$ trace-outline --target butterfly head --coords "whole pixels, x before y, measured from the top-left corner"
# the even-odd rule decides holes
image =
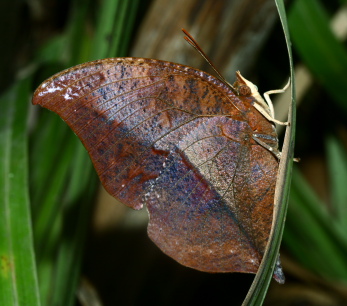
[[[265,111],[269,112],[268,108],[266,103],[260,94],[257,86],[245,78],[241,75],[240,71],[236,71],[236,80],[233,86],[234,89],[239,96],[244,96],[253,97],[255,101],[254,102],[259,104],[264,108],[266,108]]]

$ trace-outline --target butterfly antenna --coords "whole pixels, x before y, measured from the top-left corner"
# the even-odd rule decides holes
[[[222,76],[222,75],[217,69],[215,66],[195,40],[189,33],[189,32],[182,28],[183,33],[186,35],[184,38],[198,53],[202,56],[213,69],[216,73],[219,79],[223,82],[227,84],[232,88],[234,87]]]

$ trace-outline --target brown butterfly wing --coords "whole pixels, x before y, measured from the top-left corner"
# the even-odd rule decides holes
[[[251,107],[251,100],[239,99],[223,82],[201,71],[185,66],[167,62],[136,58],[115,58],[96,61],[77,66],[56,75],[44,82],[35,92],[33,103],[41,105],[59,114],[77,134],[87,149],[104,187],[112,195],[134,209],[140,209],[146,203],[150,216],[148,231],[150,237],[164,252],[183,264],[203,271],[220,272],[256,272],[260,262],[271,226],[273,198],[278,164],[273,155],[252,140],[253,131],[248,120],[263,120],[267,132],[273,130],[270,124]]]
[[[203,118],[194,126],[189,125],[185,128],[190,132],[178,143],[176,150],[171,152],[165,162],[164,167],[160,175],[153,185],[147,196],[148,209],[151,217],[148,229],[149,235],[163,251],[185,265],[206,271],[215,272],[235,271],[242,272],[256,272],[258,266],[262,257],[262,251],[265,247],[272,219],[272,203],[265,200],[265,196],[273,195],[275,184],[271,181],[277,170],[276,164],[265,165],[261,155],[269,153],[264,149],[254,150],[249,141],[242,140],[241,135],[237,140],[237,132],[232,128],[238,125],[247,131],[248,127],[246,123],[241,123],[231,118],[218,116],[210,118]],[[259,168],[263,168],[265,174],[261,177],[252,174]],[[251,158],[259,158],[263,161],[250,163]],[[259,179],[263,186],[259,185]]]

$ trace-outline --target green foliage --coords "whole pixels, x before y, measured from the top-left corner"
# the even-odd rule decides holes
[[[327,210],[325,204],[322,203],[296,167],[293,173],[293,181],[288,212],[288,217],[287,224],[283,239],[286,246],[299,262],[317,274],[329,280],[346,282],[347,278],[347,264],[345,259],[345,255],[347,251],[346,229],[342,227],[337,218]],[[344,168],[344,174],[347,174],[347,168]]]
[[[28,190],[27,149],[27,119],[28,103],[30,95],[30,80],[26,79],[19,82],[0,98],[1,107],[0,118],[0,160],[0,254],[0,305],[39,305],[39,294],[34,253]]]
[[[346,228],[347,212],[347,155],[340,139],[335,136],[331,136],[331,129],[344,128],[337,115],[333,121],[329,122],[329,117],[324,117],[324,126],[329,129],[324,136],[327,160],[326,167],[328,174],[331,209],[318,197],[300,172],[300,164],[294,169],[287,223],[283,238],[285,247],[301,264],[317,274],[330,281],[347,283],[347,266],[346,262],[347,246]],[[326,91],[328,96],[323,96],[325,107],[330,110],[325,112],[338,114],[342,111],[346,117],[347,103],[346,99],[347,67],[347,52],[343,44],[335,37],[330,28],[330,23],[327,12],[323,6],[323,1],[313,0],[304,1],[296,0],[291,6],[288,17],[294,50],[298,52],[302,61],[307,65],[315,81],[319,82]],[[316,123],[320,124],[316,118]]]
[[[347,89],[346,85],[347,81],[347,53],[343,44],[335,37],[330,28],[328,17],[319,0],[304,0],[306,1],[295,0],[291,7],[289,18],[290,29],[295,49],[299,54],[301,58],[311,71],[316,79],[322,84],[329,93],[337,105],[347,114],[347,105],[346,101]]]

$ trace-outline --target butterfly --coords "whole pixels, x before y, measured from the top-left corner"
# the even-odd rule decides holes
[[[269,94],[283,91],[272,91],[265,94],[263,99],[254,85],[237,72],[235,84],[231,85],[220,76],[216,77],[192,67],[160,60],[128,57],[103,59],[82,64],[63,71],[44,81],[34,93],[33,104],[38,104],[58,114],[71,128],[85,146],[103,185],[110,194],[126,205],[137,210],[146,206],[150,217],[147,234],[161,250],[185,266],[208,272],[235,272],[256,273],[264,253],[271,227],[275,187],[280,155],[273,111]],[[204,53],[189,34],[185,31],[187,40],[206,58]]]

